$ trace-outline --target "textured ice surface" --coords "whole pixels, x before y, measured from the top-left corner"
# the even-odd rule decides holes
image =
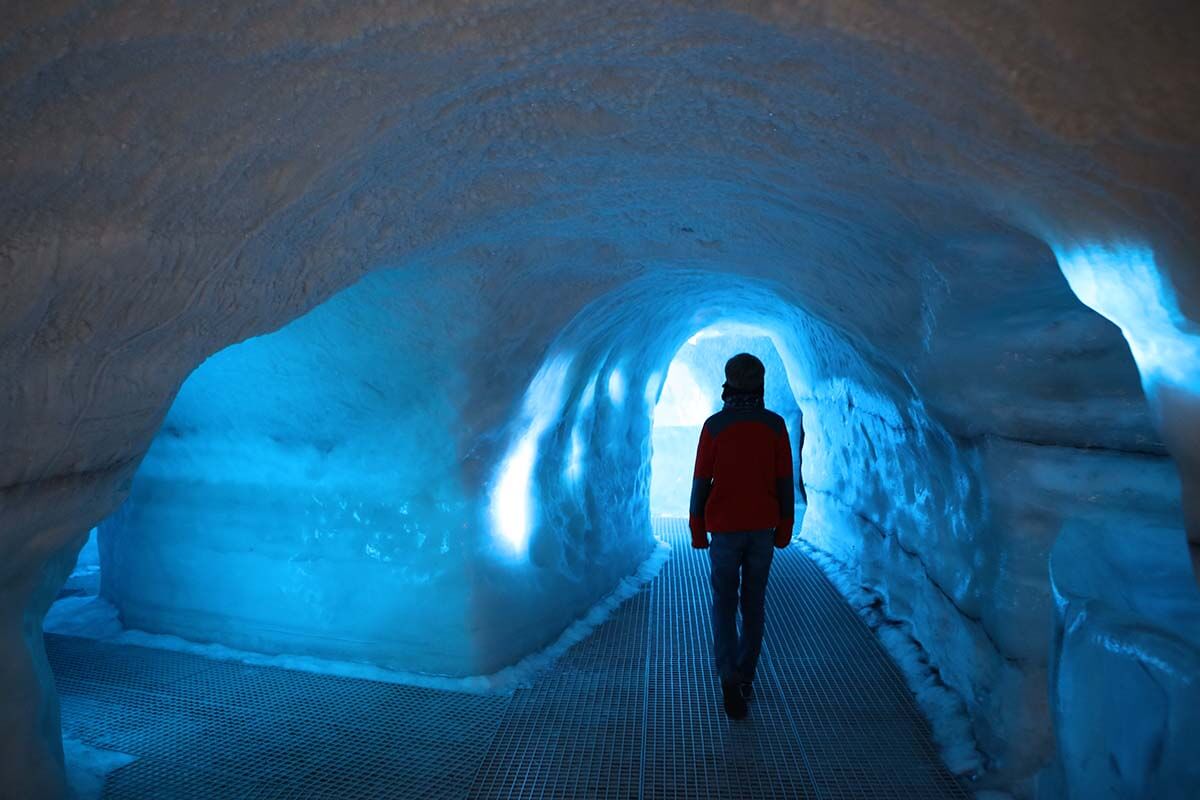
[[[488,674],[518,661],[553,638],[636,567],[652,547],[644,496],[630,479],[646,470],[638,426],[648,425],[644,398],[618,396],[611,390],[618,367],[594,367],[585,375],[566,346],[533,373],[505,426],[480,429],[480,408],[498,401],[499,385],[472,385],[464,371],[479,333],[468,320],[448,326],[440,294],[416,292],[410,278],[397,272],[373,275],[279,332],[248,341],[210,358],[183,387],[133,483],[128,502],[101,526],[104,593],[129,627],[265,653],[307,654],[321,659],[364,660],[394,670],[454,676]],[[593,427],[581,438],[583,474],[576,481],[563,481],[564,455],[554,444],[580,423]],[[572,409],[568,390],[594,380],[599,368],[610,391]]]
[[[1136,484],[1133,518],[1176,516],[1182,496],[1192,537],[1200,537],[1196,384],[1164,379],[1156,347],[1190,346],[1198,320],[1199,118],[1195,3],[1021,3],[996,8],[957,2],[676,3],[342,2],[217,3],[15,4],[0,36],[0,578],[0,671],[20,677],[20,690],[0,708],[0,774],[29,774],[28,797],[61,789],[52,688],[36,631],[88,530],[120,505],[181,384],[204,359],[232,344],[279,328],[374,270],[394,268],[408,280],[397,325],[363,329],[416,353],[398,373],[404,398],[433,407],[447,393],[458,447],[425,463],[459,473],[462,485],[410,501],[430,519],[455,520],[461,499],[476,543],[493,540],[492,491],[503,474],[515,514],[500,514],[511,557],[526,548],[533,570],[471,557],[472,618],[528,628],[477,627],[473,652],[519,651],[577,614],[645,553],[602,551],[633,527],[647,479],[631,457],[647,444],[646,395],[683,341],[719,316],[766,316],[790,341],[792,382],[816,446],[806,458],[814,536],[882,593],[967,703],[987,770],[1020,784],[1050,759],[1052,739],[1046,689],[1049,637],[1013,633],[1046,629],[1049,545],[1062,516],[1129,522],[1121,474]],[[309,469],[358,453],[378,477],[353,497],[386,517],[377,491],[388,478],[367,442],[331,450],[319,424],[310,453],[296,436],[229,453],[234,458],[277,455],[280,479],[314,481]],[[525,391],[556,358],[569,359],[563,427],[524,412]],[[183,506],[142,542],[170,574],[190,553],[169,535],[188,518]],[[261,623],[281,587],[298,587],[276,557],[260,571],[269,596],[237,609]],[[1077,301],[1063,276],[1094,276],[1107,304],[1079,289],[1126,334]],[[273,557],[298,552],[262,516],[244,515]],[[205,609],[194,584],[157,582],[159,596],[177,591],[193,628]],[[323,566],[336,551],[364,555],[370,540],[341,535],[318,542]],[[559,348],[570,322],[614,292],[627,304],[590,319]],[[296,498],[227,487],[234,511]],[[1183,493],[1144,485],[1168,473],[1165,444],[1182,467]],[[409,538],[395,555],[419,575],[439,574]],[[631,456],[619,470],[596,469],[594,443]],[[387,415],[352,379],[349,411]],[[376,561],[363,586],[385,589],[392,566]],[[465,602],[449,599],[431,617],[468,618]],[[1065,464],[1080,480],[1053,484],[1042,469]],[[158,448],[135,499],[164,471]],[[415,601],[378,592],[382,604],[402,613]],[[352,361],[363,351],[347,336],[333,339]],[[764,285],[775,302],[756,302],[741,289]],[[544,603],[557,590],[578,605]],[[600,553],[594,580],[581,568]],[[312,608],[337,607],[336,591]]]
[[[1200,679],[1200,596],[1189,568],[1180,556],[1187,544],[1179,530],[1146,528],[1098,529],[1078,522],[1070,522],[1054,545],[1051,567],[1056,612],[1051,690],[1057,747],[1056,773],[1047,776],[1047,785],[1070,786],[1071,796],[1100,800],[1137,797],[1183,800],[1200,796],[1200,767],[1195,748],[1200,735]]]
[[[109,639],[119,635],[124,631],[118,610],[111,603],[96,595],[85,595],[62,598],[56,601],[46,614],[43,627],[47,632],[101,639]]]
[[[476,420],[502,382],[472,387],[437,413],[463,416],[418,430],[412,416],[410,437],[370,435],[436,372],[453,384],[453,364],[496,359],[427,338],[415,352],[397,344],[432,321],[419,311],[440,301],[394,273],[374,276],[287,328],[212,358],[184,390],[141,470],[125,508],[104,526],[115,544],[104,587],[133,626],[265,653],[305,653],[325,660],[366,660],[391,670],[466,675],[494,672],[543,646],[632,567],[623,542],[635,548],[648,512],[650,418],[673,356],[699,331],[725,321],[756,328],[771,340],[806,423],[804,476],[811,503],[802,534],[856,572],[920,648],[941,682],[936,703],[966,710],[986,781],[1025,792],[1053,749],[1047,694],[1048,640],[1019,634],[1050,614],[1046,566],[1054,508],[1119,523],[1122,515],[1178,523],[1173,469],[1161,456],[1028,445],[1000,438],[952,435],[900,371],[781,298],[771,284],[675,271],[668,303],[655,276],[641,279],[594,301],[567,322],[513,392],[500,427],[480,426]],[[447,485],[440,462],[463,488],[461,514],[475,521],[458,540],[434,535],[446,521],[439,508],[411,518],[413,536],[389,539],[382,560],[356,499],[375,495],[385,504]],[[342,346],[299,347],[251,361],[250,411],[234,401],[240,367],[225,382],[211,378],[239,352],[305,335],[309,327]],[[358,324],[360,302],[373,314],[389,307],[388,296],[402,298],[395,324]],[[313,513],[287,510],[333,483],[340,500]],[[960,742],[959,716],[932,713],[943,742]],[[345,459],[371,464],[371,481],[337,480],[356,475]],[[970,772],[977,762],[947,743],[952,761]],[[368,341],[375,330],[404,331],[377,347]],[[1135,475],[1145,498],[1132,504],[1127,475]],[[279,440],[299,442],[300,456],[278,454]],[[442,449],[472,454],[466,461],[435,458]],[[373,416],[360,438],[338,434]],[[387,376],[370,391],[361,378],[382,372]],[[300,373],[305,391],[295,398],[287,387]],[[430,583],[404,581],[420,565]],[[433,455],[426,470],[411,467],[426,450]],[[1097,475],[1109,475],[1112,491],[1098,491]],[[381,352],[355,360],[356,348]]]

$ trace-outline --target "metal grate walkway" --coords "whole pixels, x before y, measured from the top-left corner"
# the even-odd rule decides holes
[[[97,747],[133,754],[138,759],[108,775],[105,800],[160,800],[256,798],[921,798],[967,798],[966,793],[944,767],[901,677],[876,640],[814,564],[793,547],[777,553],[770,580],[766,645],[749,720],[732,724],[724,717],[709,651],[708,571],[706,554],[691,550],[684,521],[664,520],[655,528],[675,549],[659,577],[530,686],[507,696],[480,696],[210,660],[198,656],[47,634],[47,648],[60,690],[64,733]]]

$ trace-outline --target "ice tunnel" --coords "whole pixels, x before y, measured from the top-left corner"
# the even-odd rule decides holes
[[[437,324],[435,291],[393,270],[369,276],[279,331],[243,342],[209,358],[183,385],[117,513],[100,524],[104,594],[128,627],[251,650],[365,661],[406,672],[481,677],[511,665],[545,645],[649,556],[654,545],[649,529],[656,469],[667,516],[685,516],[698,425],[695,407],[676,408],[671,377],[690,365],[705,381],[685,388],[714,411],[724,359],[739,347],[762,351],[771,370],[769,401],[800,431],[800,416],[788,372],[768,333],[735,320],[768,320],[778,336],[794,337],[810,322],[765,286],[696,273],[672,275],[675,302],[658,300],[662,279],[639,280],[587,306],[550,345],[536,371],[519,377],[501,427],[484,428],[456,398],[495,391],[495,384],[470,386],[458,371],[465,340],[426,330]],[[657,404],[661,424],[650,434]]]
[[[306,794],[332,775],[350,795],[514,796],[601,781],[621,796],[875,796],[1043,799],[1198,797],[1200,649],[1200,112],[1197,8],[1176,3],[1015,3],[992,9],[952,2],[546,2],[179,4],[12,4],[0,29],[0,799],[63,798],[90,781],[92,797]],[[767,363],[767,403],[787,420],[805,494],[794,545],[775,553],[761,713],[739,728],[715,712],[706,644],[706,555],[678,537],[699,424],[717,408],[722,362],[743,349]],[[288,772],[270,754],[304,745],[321,770]],[[908,708],[904,735],[846,721]],[[285,739],[259,740],[251,722],[262,715]],[[409,711],[429,740],[403,736]]]

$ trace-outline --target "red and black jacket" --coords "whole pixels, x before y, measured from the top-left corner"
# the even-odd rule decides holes
[[[698,446],[690,506],[690,525],[694,547],[707,547],[707,532],[720,533],[769,529],[777,529],[776,545],[782,547],[790,541],[794,517],[794,492],[791,445],[786,425],[782,417],[764,408],[760,400],[735,398],[704,423]]]

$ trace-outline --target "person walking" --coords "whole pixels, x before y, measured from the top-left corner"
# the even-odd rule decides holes
[[[713,652],[720,678],[725,713],[734,720],[747,716],[764,631],[766,590],[774,549],[788,546],[795,525],[792,454],[788,429],[782,417],[764,408],[764,366],[756,356],[742,352],[725,363],[724,408],[705,422],[698,443],[690,506],[689,523],[693,549],[708,549],[711,565]],[[742,627],[740,638],[736,627],[740,596]],[[807,503],[802,484],[800,493]]]

